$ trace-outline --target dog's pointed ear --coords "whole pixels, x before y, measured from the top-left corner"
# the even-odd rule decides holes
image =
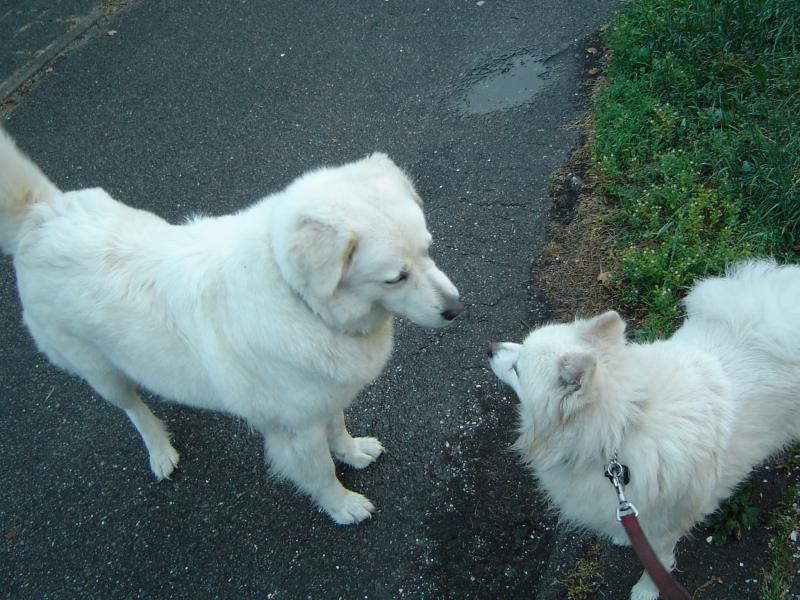
[[[320,298],[331,298],[351,262],[357,247],[357,235],[351,231],[340,231],[336,227],[312,218],[300,220],[295,231],[290,235],[288,243],[288,259],[299,276],[300,280],[311,294]]]
[[[579,330],[583,337],[590,340],[600,340],[607,343],[624,341],[625,323],[617,312],[613,310],[609,310],[591,319],[581,322],[579,326]]]
[[[593,353],[586,352],[568,352],[561,357],[559,361],[559,380],[562,386],[569,389],[569,391],[576,391],[584,387],[596,368],[596,359]]]

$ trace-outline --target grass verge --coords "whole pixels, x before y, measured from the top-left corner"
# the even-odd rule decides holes
[[[731,262],[749,255],[774,255],[785,261],[797,261],[800,237],[800,39],[800,4],[793,0],[635,0],[604,33],[611,59],[605,69],[606,81],[592,102],[596,133],[589,147],[591,164],[611,209],[608,218],[615,235],[609,263],[616,266],[615,294],[624,305],[643,308],[646,315],[638,336],[650,339],[673,331],[680,316],[680,300],[695,277],[721,272]]]
[[[749,256],[774,256],[783,262],[800,262],[800,4],[795,0],[633,0],[604,33],[608,56],[603,83],[592,98],[593,133],[586,149],[589,170],[603,203],[605,249],[596,261],[602,264],[615,303],[637,317],[635,339],[650,340],[670,334],[681,323],[681,300],[696,277],[722,273],[728,264]],[[800,490],[791,478],[782,498],[764,524],[772,530],[771,565],[762,575],[759,598],[769,600],[787,597],[797,566],[795,538]],[[715,540],[738,534],[759,519],[743,492],[732,497],[711,522]]]

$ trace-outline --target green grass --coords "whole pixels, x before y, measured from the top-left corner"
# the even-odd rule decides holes
[[[610,218],[617,234],[612,260],[618,265],[618,297],[629,307],[644,308],[647,316],[640,337],[655,337],[673,331],[680,315],[680,299],[696,277],[721,272],[727,264],[748,255],[775,255],[784,260],[799,260],[792,248],[800,242],[800,3],[795,0],[635,0],[605,33],[612,58],[606,69],[607,81],[595,98],[593,109],[597,133],[590,146],[591,161],[614,210]]]
[[[785,262],[800,262],[800,2],[796,0],[633,0],[604,33],[610,59],[604,71],[606,79],[595,96],[592,109],[596,132],[589,146],[590,163],[607,201],[614,242],[604,263],[614,272],[616,300],[644,317],[634,333],[639,340],[667,336],[681,323],[681,300],[696,277],[722,273],[728,264],[749,256],[772,255]],[[783,499],[764,524],[772,529],[771,563],[761,579],[761,600],[785,599],[797,566],[789,536],[796,526],[800,490],[791,482]],[[709,522],[716,541],[722,541],[759,521],[760,516],[750,504],[746,487],[722,506]],[[796,447],[787,458],[791,468],[800,461]]]
[[[790,540],[790,536],[797,526],[797,505],[800,501],[800,488],[793,484],[788,490],[781,503],[770,516],[769,525],[773,532],[770,544],[771,566],[762,575],[760,590],[760,600],[784,600],[789,598],[788,590],[796,571],[794,552],[794,546]]]

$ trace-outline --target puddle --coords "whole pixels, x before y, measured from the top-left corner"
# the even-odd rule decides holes
[[[522,105],[531,101],[535,95],[543,90],[549,83],[547,76],[550,68],[544,64],[545,60],[532,54],[522,54],[505,59],[497,68],[488,72],[458,94],[451,102],[452,106],[464,114],[485,114]]]

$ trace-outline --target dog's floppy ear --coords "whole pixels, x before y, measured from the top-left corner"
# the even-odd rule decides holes
[[[331,225],[312,218],[300,219],[295,231],[290,235],[288,243],[288,260],[309,292],[318,298],[328,298],[332,296],[351,262],[357,246],[357,235],[350,231],[341,231]]]
[[[607,343],[624,341],[625,323],[616,311],[609,310],[587,321],[584,321],[579,324],[579,330],[583,337],[590,340],[599,340]]]
[[[596,358],[592,353],[586,352],[568,352],[561,357],[559,361],[559,383],[570,391],[576,391],[584,387],[587,381],[594,372],[596,365]]]

